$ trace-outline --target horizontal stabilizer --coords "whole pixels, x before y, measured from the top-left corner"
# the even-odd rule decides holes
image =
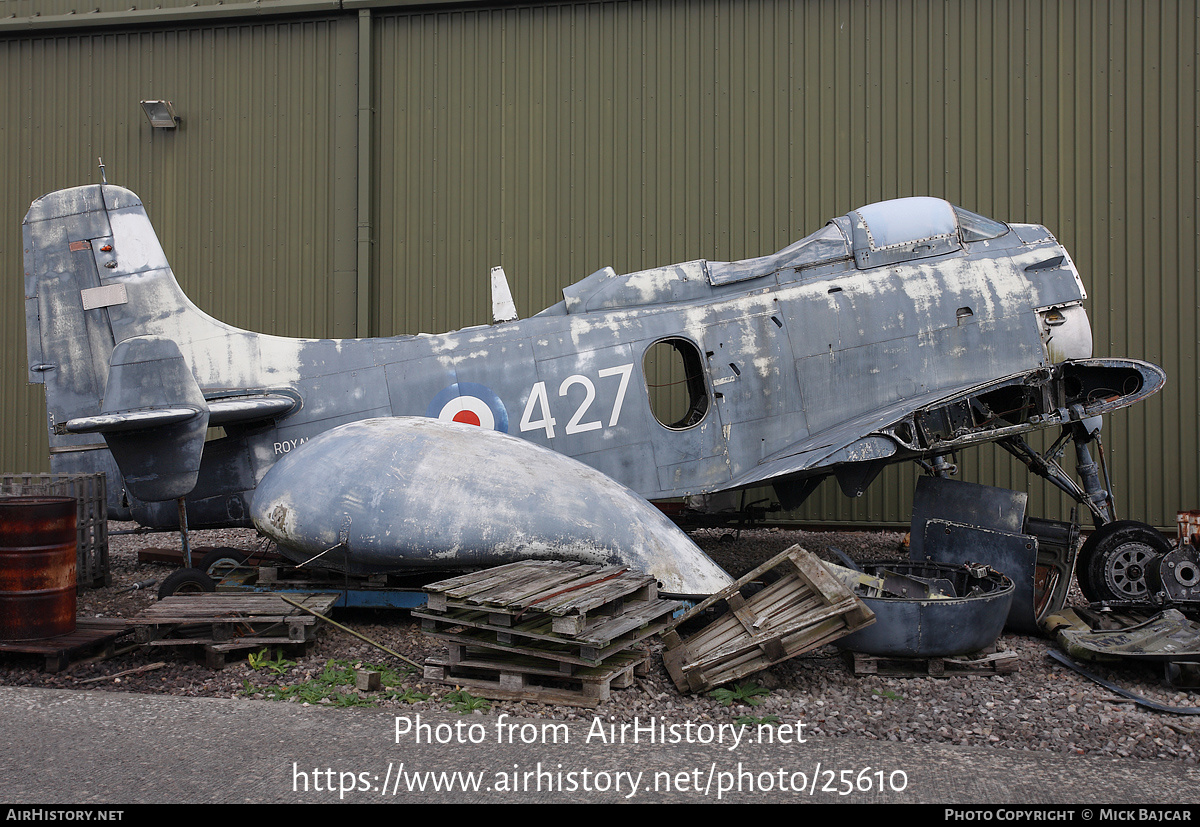
[[[210,413],[209,424],[214,426],[240,422],[248,422],[276,418],[287,414],[297,407],[298,403],[295,398],[280,394],[262,394],[249,396],[210,398],[208,404]]]
[[[116,433],[143,430],[179,424],[198,416],[201,412],[197,409],[184,407],[123,411],[88,417],[81,417],[70,420],[64,426],[69,433]]]

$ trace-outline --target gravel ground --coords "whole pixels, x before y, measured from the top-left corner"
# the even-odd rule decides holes
[[[754,698],[758,705],[738,701],[729,706],[709,694],[683,695],[676,690],[659,658],[652,659],[649,674],[627,689],[617,691],[600,710],[619,722],[654,716],[665,721],[728,722],[743,716],[805,722],[809,736],[850,736],[902,742],[984,745],[1005,749],[1198,763],[1200,719],[1149,711],[1048,660],[1049,640],[1004,634],[997,648],[1018,653],[1019,671],[1005,676],[932,678],[855,677],[841,654],[830,646],[780,664],[752,679],[767,692]],[[405,671],[402,663],[343,631],[325,626],[308,653],[293,662],[283,659],[255,670],[247,657],[214,671],[197,662],[188,648],[136,649],[100,662],[80,662],[57,674],[44,673],[40,657],[9,654],[0,659],[0,684],[95,689],[183,696],[275,698],[325,673],[328,666],[379,665],[390,667],[384,692],[357,693],[350,687],[319,703],[369,703],[381,707],[416,711],[453,709],[452,687],[422,683],[420,675]],[[723,541],[720,532],[698,532],[694,539],[735,577],[796,543],[817,554],[833,544],[860,561],[903,557],[900,533],[810,533],[777,529],[748,530],[733,542]],[[173,535],[114,536],[111,546],[113,585],[79,595],[80,616],[133,616],[154,601],[156,588],[128,591],[129,585],[149,579],[161,580],[172,570],[169,565],[137,563],[138,548],[176,545]],[[419,624],[404,611],[338,610],[339,622],[420,664],[428,656],[444,656],[444,644],[421,633]],[[1170,706],[1200,706],[1200,693],[1170,689],[1158,667],[1136,664],[1092,665],[1093,671],[1140,695]],[[590,720],[595,710],[493,700],[477,715],[504,712],[519,717]],[[254,549],[258,543],[252,531],[195,531],[192,545]],[[113,522],[111,530],[130,527]],[[283,702],[305,703],[296,696]]]

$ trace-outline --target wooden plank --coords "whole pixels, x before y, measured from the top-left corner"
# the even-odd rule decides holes
[[[599,647],[576,643],[556,644],[545,641],[529,642],[516,641],[506,642],[498,640],[491,631],[469,628],[459,632],[426,631],[430,636],[450,643],[497,650],[503,652],[582,666],[596,666],[612,655],[630,647],[657,632],[653,627],[646,627],[640,633],[626,636],[605,646]]]
[[[128,620],[131,625],[153,625],[196,622],[231,623],[247,620],[258,622],[283,622],[289,619],[306,623],[316,622],[317,618],[312,617],[285,602],[277,595],[228,593],[206,593],[195,595],[169,597],[150,606],[138,615]],[[326,614],[336,602],[339,595],[326,593],[289,595],[308,609]]]
[[[471,583],[448,589],[435,589],[438,583],[424,588],[445,594],[448,600],[468,601],[479,604],[508,602],[507,596],[501,600],[494,599],[506,590],[516,590],[534,584],[560,582],[578,576],[580,572],[590,573],[599,570],[599,566],[590,566],[578,563],[564,563],[556,565],[553,561],[530,561],[498,567],[504,571],[488,570],[484,576]]]
[[[129,628],[122,619],[89,618],[78,618],[76,624],[76,629],[70,633],[50,638],[22,641],[0,641],[0,653],[29,654],[43,657],[46,671],[57,672],[67,667],[72,660],[92,653],[99,649],[102,655],[110,655],[115,649],[116,641],[129,632]]]
[[[910,658],[878,656],[861,653],[848,653],[854,675],[882,675],[896,677],[921,677],[990,676],[1013,673],[1018,669],[1019,657],[1015,652],[981,653],[950,657]]]
[[[466,659],[455,662],[431,658],[426,661],[423,678],[428,681],[461,687],[481,696],[497,700],[521,700],[541,703],[591,707],[597,706],[610,698],[612,690],[624,688],[632,684],[635,672],[645,664],[647,657],[643,652],[638,659],[606,669],[596,669],[586,673],[567,676],[523,670],[518,663],[486,659]],[[561,683],[569,684],[568,688],[561,687]]]

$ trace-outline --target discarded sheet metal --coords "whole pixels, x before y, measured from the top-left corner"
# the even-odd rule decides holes
[[[1200,715],[1200,707],[1182,707],[1165,705],[1151,700],[1125,689],[1110,681],[1106,680],[1084,668],[1061,652],[1052,650],[1047,654],[1051,659],[1069,668],[1101,686],[1146,708],[1165,713],[1185,715]]]
[[[814,556],[796,544],[739,579],[730,587],[694,606],[671,624],[662,637],[666,647],[662,660],[680,692],[704,691],[751,674],[845,636],[876,622],[872,612]],[[682,635],[678,628],[723,602],[728,611],[688,638]],[[770,574],[779,578],[755,593],[750,585]]]
[[[1093,660],[1114,660],[1129,658],[1157,661],[1200,661],[1200,623],[1190,620],[1177,610],[1169,609],[1149,617],[1135,613],[1117,612],[1098,612],[1082,609],[1068,609],[1048,619],[1047,630],[1056,636],[1070,656]]]
[[[1046,629],[1071,658],[1095,661],[1115,661],[1128,660],[1163,663],[1167,682],[1174,686],[1191,688],[1200,685],[1200,623],[1190,620],[1177,609],[1167,609],[1149,617],[1135,612],[1107,611],[1099,612],[1088,609],[1068,609],[1047,618]]]
[[[1075,523],[1032,518],[1026,516],[1027,493],[936,477],[921,477],[914,495],[910,556],[914,559],[956,565],[967,562],[984,564],[1009,577],[1014,583],[1014,594],[1006,626],[1016,632],[1039,633],[1041,620],[1065,604],[1077,555],[1081,545],[1079,528]]]
[[[856,587],[856,594],[877,618],[877,624],[836,641],[836,645],[847,650],[897,657],[939,657],[968,654],[990,648],[1000,635],[1011,606],[1015,586],[1009,578],[985,566],[953,566],[946,564],[895,561],[863,566],[865,574],[885,579],[890,575],[903,578],[895,591],[885,591],[871,585]],[[924,585],[908,592],[904,583],[915,581]]]

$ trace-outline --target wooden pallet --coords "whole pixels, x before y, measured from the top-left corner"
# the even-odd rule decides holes
[[[633,684],[634,676],[646,674],[649,655],[642,651],[626,651],[610,658],[601,666],[583,668],[570,675],[561,674],[541,658],[524,659],[512,656],[495,656],[489,652],[477,652],[466,647],[451,647],[451,657],[444,659],[426,659],[423,678],[427,681],[464,688],[483,697],[500,700],[516,700],[594,708],[610,698],[612,690],[626,688]]]
[[[563,635],[578,635],[601,618],[624,614],[629,604],[642,604],[657,601],[657,584],[653,577],[625,567],[554,561],[521,561],[425,585],[428,611],[438,613],[459,609],[489,612],[489,625],[500,627],[512,626],[531,612],[550,615],[553,632]]]
[[[751,674],[845,636],[874,622],[874,614],[825,568],[819,559],[796,545],[755,569],[721,592],[705,600],[674,621],[664,635],[664,663],[677,687],[682,692],[704,691]],[[681,637],[678,627],[723,602],[729,610],[689,638]],[[770,573],[779,578],[755,593],[751,584]]]
[[[113,656],[118,640],[131,632],[124,618],[78,618],[73,632],[55,637],[37,640],[0,642],[0,653],[15,653],[41,655],[45,658],[45,671],[57,672],[66,668],[72,661],[87,657],[108,657]]]
[[[148,646],[203,646],[208,664],[218,669],[224,662],[224,655],[229,652],[275,645],[303,645],[314,639],[320,624],[319,619],[285,602],[280,595],[252,593],[205,593],[192,595],[177,595],[163,599],[128,621],[133,626],[136,641]],[[339,595],[320,593],[300,593],[287,595],[308,609],[323,614],[329,612]]]
[[[889,657],[853,652],[845,652],[855,676],[880,675],[895,677],[921,677],[988,676],[1013,673],[1017,671],[1019,658],[1015,652],[979,653],[949,657],[911,658]]]
[[[669,622],[669,616],[684,605],[677,601],[657,600],[633,605],[621,615],[592,617],[577,634],[564,634],[554,631],[558,619],[536,611],[512,625],[494,625],[498,615],[506,623],[512,621],[512,615],[462,609],[454,609],[441,613],[413,609],[412,615],[422,619],[422,629],[432,636],[446,640],[466,639],[476,646],[530,656],[539,656],[582,665],[597,665],[612,654],[633,646],[665,629]]]
[[[516,638],[510,642],[501,642],[495,629],[477,629],[463,627],[456,631],[451,626],[444,631],[433,631],[426,629],[426,634],[451,644],[469,645],[475,648],[492,650],[494,656],[510,655],[528,658],[537,658],[559,664],[564,672],[572,671],[569,667],[593,667],[602,665],[610,658],[635,646],[644,639],[660,632],[667,625],[665,621],[648,626],[644,626],[636,632],[621,637],[606,646],[598,648],[572,641],[559,642],[544,640]]]
[[[607,699],[611,690],[629,685],[635,665],[643,669],[648,656],[636,647],[647,638],[662,631],[682,603],[657,598],[657,584],[653,577],[626,568],[557,561],[524,561],[440,581],[425,587],[428,598],[425,610],[414,610],[426,633],[448,643],[449,658],[426,660],[426,678],[471,688],[486,697],[594,706]]]

